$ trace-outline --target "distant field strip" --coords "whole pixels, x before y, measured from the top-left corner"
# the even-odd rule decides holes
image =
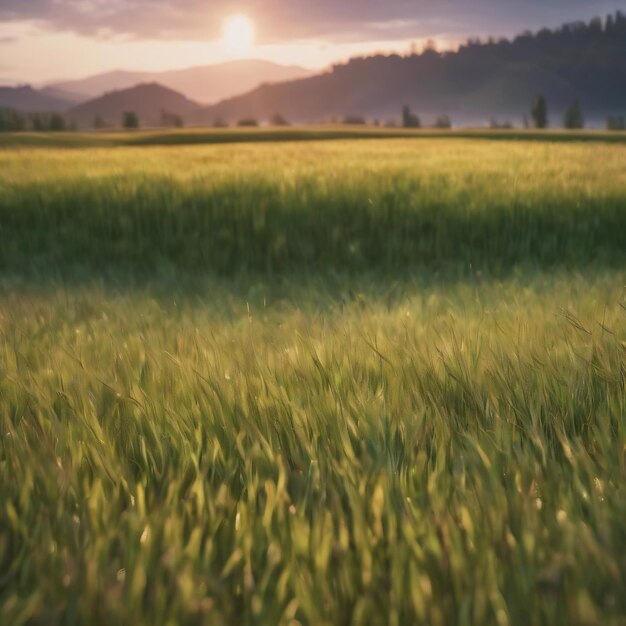
[[[451,130],[390,128],[337,126],[298,126],[289,128],[250,128],[210,129],[204,128],[177,130],[141,130],[133,132],[117,131],[46,133],[23,132],[19,133],[0,133],[0,148],[28,147],[59,148],[154,146],[221,144],[301,142],[305,141],[412,139],[416,140],[431,139],[482,139],[492,141],[530,141],[542,143],[591,143],[626,144],[626,132],[608,132],[597,130],[574,131],[552,130],[547,131],[466,129]]]

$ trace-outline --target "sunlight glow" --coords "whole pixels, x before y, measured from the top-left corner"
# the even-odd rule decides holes
[[[255,30],[254,25],[248,17],[242,14],[238,14],[229,17],[225,20],[223,30],[223,41],[229,49],[235,52],[246,52],[254,45],[255,35]]]

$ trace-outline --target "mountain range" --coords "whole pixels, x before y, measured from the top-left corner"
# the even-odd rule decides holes
[[[524,33],[511,40],[471,40],[455,51],[438,52],[432,45],[419,54],[356,58],[314,76],[302,68],[281,66],[261,61],[243,61],[162,73],[112,72],[77,81],[56,83],[38,91],[30,87],[0,88],[0,105],[23,111],[63,111],[78,127],[92,126],[96,118],[118,126],[125,111],[136,112],[142,125],[160,125],[164,112],[185,118],[186,125],[212,125],[218,120],[234,123],[247,117],[266,122],[278,113],[292,123],[340,121],[347,117],[397,121],[404,104],[409,106],[428,124],[444,113],[452,117],[455,125],[483,124],[490,118],[519,123],[529,110],[532,101],[539,93],[547,97],[553,124],[573,102],[579,102],[588,121],[595,125],[610,115],[626,113],[626,16],[618,12],[604,20],[597,18],[588,23],[567,24],[558,29]],[[198,104],[224,97],[210,106]]]
[[[113,92],[126,90],[142,84],[158,84],[179,92],[191,100],[206,104],[249,91],[261,84],[285,81],[310,75],[312,71],[296,66],[285,66],[261,60],[250,59],[164,72],[138,72],[116,71],[99,74],[78,80],[52,83],[39,88],[26,85],[16,87],[0,86],[0,108],[9,108],[24,112],[66,112],[77,105]]]
[[[312,72],[301,67],[281,65],[262,60],[249,59],[163,72],[139,72],[115,71],[96,75],[80,80],[53,83],[47,87],[60,93],[73,94],[85,100],[103,95],[108,92],[122,90],[141,84],[156,83],[177,91],[191,99],[206,104],[213,103],[229,97],[249,91],[263,83],[275,83],[310,76]]]
[[[351,115],[374,119],[398,118],[402,105],[409,105],[428,122],[443,114],[453,115],[454,122],[464,124],[483,123],[491,117],[510,118],[519,123],[538,93],[547,97],[553,116],[560,116],[575,100],[579,101],[589,120],[604,120],[608,113],[626,112],[626,16],[619,13],[604,20],[597,18],[588,23],[568,24],[555,31],[545,29],[535,33],[526,32],[512,40],[469,41],[457,51],[440,53],[431,47],[420,54],[402,57],[397,55],[353,59],[320,75],[274,85],[262,85],[246,94],[231,98],[193,113],[188,120],[193,124],[209,124],[217,118],[232,122],[249,117],[268,120],[277,111],[293,123],[322,122]]]
[[[49,92],[45,90],[37,90],[28,85],[15,87],[4,87],[0,86],[0,108],[7,108],[29,113],[32,112],[63,112],[67,110],[69,105],[68,101],[55,92]]]

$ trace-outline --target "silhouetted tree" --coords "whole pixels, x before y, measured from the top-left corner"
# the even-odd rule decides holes
[[[184,126],[184,122],[182,116],[162,110],[161,113],[161,126],[165,127],[176,128],[181,128]]]
[[[626,116],[622,115],[616,115],[614,116],[609,116],[607,119],[606,128],[610,131],[622,131],[626,130]]]
[[[548,127],[548,110],[546,98],[540,94],[535,100],[532,107],[531,114],[535,127],[539,129],[544,129]]]
[[[614,29],[615,24],[615,20],[612,14],[609,14],[606,19],[605,26],[605,31],[608,33],[612,33]]]
[[[63,116],[58,113],[47,114],[45,113],[38,113],[26,114],[10,109],[0,109],[0,131],[18,132],[32,129],[37,132],[56,131],[64,131],[68,129],[67,122]]]
[[[425,44],[424,46],[423,53],[428,53],[432,56],[432,53],[437,53],[437,46],[436,42],[432,39],[428,39]]]
[[[602,34],[603,30],[603,22],[601,17],[595,17],[590,21],[588,29],[590,34]]]
[[[236,124],[240,127],[258,127],[259,125],[258,121],[256,119],[252,118],[246,118],[239,120],[240,121]]]
[[[66,123],[64,118],[58,113],[53,113],[50,117],[48,126],[50,131],[56,132],[60,132],[66,130]]]
[[[1,113],[0,117],[3,121],[0,122],[0,126],[4,130],[10,132],[20,132],[27,129],[27,119],[25,115],[17,111],[10,109],[4,109]]]
[[[402,110],[402,119],[404,128],[420,128],[421,124],[420,120],[418,116],[412,112],[409,106],[405,105]]]
[[[7,132],[11,130],[11,121],[10,116],[11,112],[7,109],[0,108],[0,132]]]
[[[34,113],[31,118],[32,129],[36,132],[42,132],[46,130],[44,122],[41,115],[37,113]]]
[[[93,123],[93,127],[96,129],[103,129],[107,127],[107,123],[105,121],[100,115],[96,115],[94,118]]]
[[[510,121],[500,122],[495,118],[492,117],[489,122],[490,128],[496,130],[509,130],[513,128],[513,124]]]
[[[575,101],[566,111],[564,117],[564,127],[567,129],[582,129],[584,126],[584,120],[582,112],[580,105],[578,101]]]
[[[346,125],[365,125],[366,121],[364,117],[356,115],[348,115],[343,119],[342,123]]]
[[[452,125],[450,117],[447,115],[440,115],[435,122],[435,128],[440,129],[451,129]]]
[[[289,126],[289,122],[279,113],[276,113],[271,117],[270,122],[272,126]]]
[[[131,111],[123,112],[122,124],[123,128],[130,130],[139,128],[139,121],[138,117],[136,113]]]

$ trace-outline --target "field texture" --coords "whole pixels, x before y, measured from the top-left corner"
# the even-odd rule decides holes
[[[625,143],[403,138],[231,145],[62,149],[13,147],[0,152],[0,623],[10,625],[353,625],[626,624],[626,149]]]

